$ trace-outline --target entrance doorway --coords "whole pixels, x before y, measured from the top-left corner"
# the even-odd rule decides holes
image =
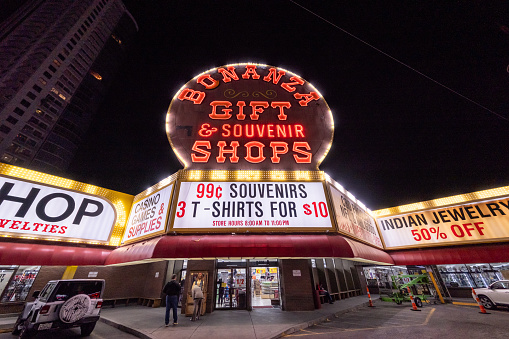
[[[216,272],[216,300],[215,309],[246,309],[246,284],[247,286],[246,268],[218,268]]]
[[[251,303],[253,308],[272,308],[280,306],[279,272],[278,266],[267,266],[265,267],[250,267],[251,279]]]

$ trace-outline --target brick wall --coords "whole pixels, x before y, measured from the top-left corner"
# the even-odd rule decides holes
[[[146,272],[146,277],[143,291],[142,292],[142,297],[151,298],[157,298],[162,296],[161,292],[164,286],[165,281],[166,277],[166,272],[168,265],[168,261],[162,261],[158,262],[149,263]],[[155,277],[158,271],[158,278]]]
[[[358,278],[359,276],[359,281],[361,292],[362,295],[367,294],[367,284],[363,269],[363,267],[361,266],[355,266],[357,273]]]
[[[311,264],[309,259],[284,259],[280,260],[281,276],[281,288],[283,308],[284,311],[305,311],[314,310],[313,287],[311,272]],[[299,269],[301,276],[293,276],[293,271]]]
[[[167,265],[167,261],[159,261],[150,263],[142,264],[118,266],[84,266],[78,267],[74,277],[76,279],[87,279],[89,272],[98,272],[96,279],[105,279],[106,283],[104,297],[105,299],[135,297],[156,298],[160,298],[166,274]],[[158,278],[155,277],[156,272],[159,272]]]

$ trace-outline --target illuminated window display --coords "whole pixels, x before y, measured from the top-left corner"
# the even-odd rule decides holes
[[[503,280],[504,278],[503,272],[507,275],[509,267],[509,263],[500,263],[496,264],[476,264],[444,265],[439,265],[437,266],[444,282],[449,289],[449,287],[456,288],[454,287],[479,288],[487,287],[492,283],[499,280]]]
[[[364,267],[364,273],[368,286],[371,289],[369,290],[378,288],[381,289],[392,289],[392,283],[391,276],[404,275],[408,274],[408,270],[402,266],[374,266],[372,267]],[[376,293],[376,291],[374,290],[371,292]]]
[[[38,273],[40,269],[40,266],[13,266],[17,269],[0,269],[0,288],[2,288],[2,296],[0,301],[3,303],[8,302],[25,301]]]
[[[0,295],[2,295],[5,289],[9,283],[12,276],[15,272],[17,268],[17,266],[2,266],[0,270]]]

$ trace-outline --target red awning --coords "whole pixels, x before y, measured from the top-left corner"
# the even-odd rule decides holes
[[[353,240],[347,239],[339,235],[312,234],[304,235],[260,235],[187,235],[165,236],[118,248],[111,253],[106,261],[106,265],[123,263],[149,259],[168,258],[196,259],[231,258],[329,258],[327,257],[357,259],[383,263],[393,264],[391,257],[383,251]]]
[[[439,248],[430,248],[415,250],[409,250],[393,251],[389,252],[396,265],[428,265],[451,264],[486,263],[509,262],[509,244],[481,244],[483,245],[459,246],[455,246]]]
[[[25,243],[0,242],[0,265],[14,265],[63,266],[69,266],[74,265],[78,266],[85,265],[104,265],[105,260],[112,251],[107,249],[77,247],[39,244]]]

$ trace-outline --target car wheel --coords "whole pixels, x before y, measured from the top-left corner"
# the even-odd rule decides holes
[[[90,323],[84,324],[80,326],[81,330],[81,336],[89,336],[92,332],[94,329],[96,325],[96,322],[92,322],[94,323]]]
[[[415,297],[414,300],[415,303],[417,307],[421,308],[423,305],[422,301],[419,297]]]
[[[489,297],[483,295],[479,295],[479,299],[481,303],[484,307],[486,309],[491,310],[496,309],[496,305],[489,299]]]

